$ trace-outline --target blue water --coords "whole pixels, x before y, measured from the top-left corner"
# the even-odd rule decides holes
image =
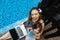
[[[40,4],[42,0],[0,0],[0,34],[2,34],[15,27],[20,23],[25,20],[25,17],[26,19],[29,15],[29,10],[33,7],[37,7],[37,6],[40,1]]]

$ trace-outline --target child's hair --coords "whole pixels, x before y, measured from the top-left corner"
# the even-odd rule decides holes
[[[40,32],[42,27],[41,23],[37,22],[39,23],[34,23],[36,24],[32,25],[32,29],[35,29],[40,28]]]

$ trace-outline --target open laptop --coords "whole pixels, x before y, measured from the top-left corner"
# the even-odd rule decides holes
[[[10,30],[9,31],[11,35],[13,40],[17,40],[26,36],[27,34],[26,27],[25,29],[24,25],[19,25],[14,28]]]

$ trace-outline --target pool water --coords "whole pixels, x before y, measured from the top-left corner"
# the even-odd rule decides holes
[[[27,18],[29,15],[29,10],[33,7],[37,7],[38,3],[42,1],[43,0],[0,0],[0,34],[2,34],[13,28],[23,21],[24,21],[24,18]]]

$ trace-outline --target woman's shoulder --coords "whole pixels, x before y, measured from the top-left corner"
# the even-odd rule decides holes
[[[43,19],[42,19],[38,22],[43,23],[44,23]]]

